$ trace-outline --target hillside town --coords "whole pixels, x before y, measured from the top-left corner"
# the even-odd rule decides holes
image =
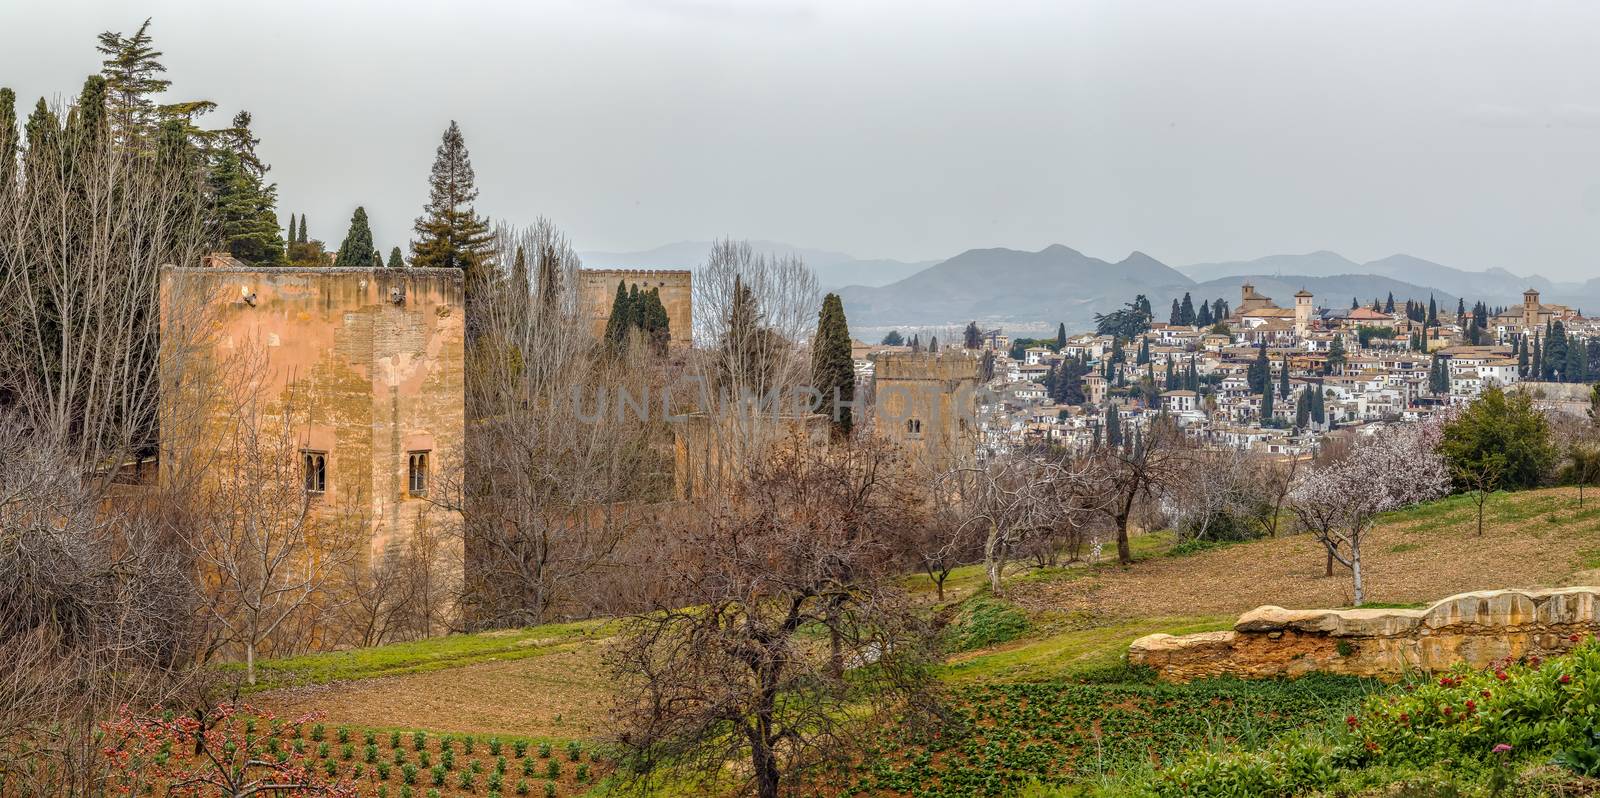
[[[1541,303],[1538,290],[1528,289],[1520,306],[1438,308],[1433,301],[1387,299],[1330,308],[1304,289],[1282,305],[1244,282],[1237,302],[1176,300],[1167,321],[1156,321],[1142,295],[1122,310],[1102,316],[1098,330],[1069,333],[1063,328],[1055,339],[1012,338],[1000,329],[969,328],[964,344],[984,353],[988,378],[979,400],[981,452],[996,454],[1042,446],[1082,451],[1139,434],[1155,417],[1170,417],[1196,445],[1296,457],[1312,455],[1328,430],[1425,419],[1467,404],[1488,387],[1525,386],[1543,409],[1578,411],[1588,408],[1592,362],[1600,359],[1600,323],[1572,307]],[[923,350],[922,342],[892,333],[883,344],[856,344],[857,373],[870,376],[873,359],[885,353]]]

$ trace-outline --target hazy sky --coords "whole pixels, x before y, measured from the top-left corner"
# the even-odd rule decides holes
[[[0,0],[0,80],[26,100],[72,94],[99,63],[93,41],[100,30],[131,31],[148,15],[177,97],[219,100],[218,126],[239,107],[251,110],[285,210],[310,214],[312,234],[337,247],[355,205],[367,206],[381,248],[404,243],[426,194],[426,176],[440,132],[453,117],[462,125],[480,181],[480,211],[515,222],[548,215],[583,249],[642,249],[677,240],[731,236],[903,259],[935,259],[983,245],[1034,249],[1057,242],[1109,259],[1137,248],[1172,264],[1331,248],[1361,261],[1401,251],[1468,268],[1500,267],[1567,278],[1600,277],[1600,4],[1585,2],[1136,2],[1050,2],[630,0],[305,2]]]

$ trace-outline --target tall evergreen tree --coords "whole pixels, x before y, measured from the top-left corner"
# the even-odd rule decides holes
[[[1200,387],[1196,364],[1193,356],[1191,356],[1188,363],[1185,378],[1185,389],[1192,391],[1198,392]]]
[[[1179,299],[1173,298],[1169,319],[1169,325],[1174,326],[1182,325],[1182,318]]]
[[[1058,324],[1058,328],[1056,340],[1056,351],[1059,352],[1064,348],[1067,338],[1064,322]]]
[[[463,269],[468,290],[488,276],[485,272],[493,238],[487,220],[477,215],[473,205],[478,195],[469,154],[457,123],[452,120],[442,137],[431,172],[429,201],[414,226],[418,238],[412,242],[412,266]]]
[[[275,206],[275,187],[262,185],[259,178],[246,168],[236,153],[228,150],[221,150],[214,154],[208,176],[213,200],[210,214],[212,226],[220,246],[241,260],[261,264],[278,264],[285,260],[285,245],[279,233]]]
[[[1202,302],[1196,316],[1195,325],[1202,328],[1209,327],[1214,323],[1210,303],[1206,302]]]
[[[1392,292],[1389,292],[1383,308],[1381,312],[1392,314],[1395,312],[1395,307],[1394,298]]]
[[[633,310],[630,301],[630,297],[625,280],[620,279],[610,312],[604,334],[604,339],[609,349],[614,352],[622,351],[627,345],[629,333],[632,327]]]
[[[1278,391],[1278,396],[1287,398],[1290,393],[1289,371],[1290,369],[1286,353],[1280,361],[1280,365]]]
[[[1465,325],[1466,314],[1466,310],[1464,302],[1464,298],[1458,298],[1458,305],[1456,319],[1458,324]]]
[[[1173,390],[1177,388],[1175,384],[1174,365],[1173,359],[1170,356],[1166,359],[1163,386],[1164,390]]]
[[[1194,325],[1196,322],[1196,312],[1190,295],[1187,291],[1182,298],[1180,305],[1180,324],[1185,326]]]
[[[1360,306],[1357,298],[1353,297],[1352,296],[1352,300],[1350,308],[1352,310],[1358,309]]]
[[[1146,337],[1141,337],[1140,347],[1136,355],[1136,364],[1147,364],[1151,362],[1151,356],[1149,344],[1149,339]]]
[[[851,350],[851,341],[841,300],[837,294],[829,293],[824,297],[812,346],[812,386],[823,395],[819,411],[828,417],[837,435],[849,435],[853,425],[851,404],[854,398],[855,373]],[[968,329],[975,330],[975,324]]]
[[[1544,360],[1549,378],[1561,381],[1567,381],[1566,368],[1568,364],[1568,346],[1564,323],[1558,320],[1553,322],[1545,347]]]
[[[1528,379],[1530,364],[1530,358],[1525,336],[1519,335],[1514,339],[1517,349],[1517,364],[1519,378]]]
[[[939,352],[939,344],[936,336],[931,336],[928,348],[929,353],[935,353]]]
[[[1330,375],[1338,373],[1345,363],[1346,359],[1346,351],[1342,335],[1335,334],[1331,341],[1325,363],[1324,374]]]
[[[1266,385],[1270,382],[1270,365],[1267,355],[1265,341],[1258,345],[1257,356],[1248,369],[1247,378],[1250,393],[1264,393]]]
[[[1312,423],[1320,425],[1326,423],[1325,397],[1321,388],[1316,386],[1311,386],[1312,396],[1312,400],[1310,406]]]
[[[353,213],[347,234],[336,256],[335,265],[342,267],[357,268],[369,268],[382,265],[375,257],[376,253],[366,211],[359,205]]]
[[[109,31],[99,34],[97,50],[106,57],[102,65],[102,74],[109,87],[108,109],[112,134],[117,145],[129,149],[145,149],[154,139],[159,118],[153,96],[163,93],[171,82],[161,77],[166,70],[159,60],[163,54],[155,49],[149,30],[152,20],[146,19],[131,37]]]
[[[1427,312],[1426,322],[1425,323],[1427,327],[1434,327],[1438,326],[1437,306],[1435,298],[1430,295]]]
[[[8,88],[0,87],[0,198],[10,199],[15,188],[18,153],[18,138],[14,91]]]
[[[1105,411],[1104,419],[1105,435],[1104,441],[1108,447],[1115,448],[1122,446],[1123,438],[1118,411],[1115,404],[1108,402]]]
[[[882,338],[881,344],[887,346],[900,346],[904,345],[904,337],[896,330],[892,330]]]
[[[982,335],[975,321],[970,321],[964,332],[964,348],[971,350],[982,349]]]
[[[1272,381],[1268,380],[1265,384],[1262,394],[1261,413],[1261,421],[1263,425],[1269,424],[1275,412],[1274,401],[1274,389]]]
[[[401,250],[398,246],[391,248],[386,266],[389,268],[404,268],[405,265]]]
[[[1542,347],[1542,343],[1540,338],[1536,333],[1533,344],[1533,351],[1530,368],[1532,379],[1538,380],[1542,380],[1546,379]]]
[[[296,244],[309,244],[306,215],[303,212],[300,216],[300,222],[297,234]]]
[[[1295,404],[1294,425],[1297,429],[1304,429],[1309,425],[1310,419],[1311,397],[1312,391],[1308,389],[1303,389],[1297,395]]]

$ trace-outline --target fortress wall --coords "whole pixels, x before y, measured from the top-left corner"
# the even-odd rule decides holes
[[[1462,663],[1481,669],[1500,659],[1559,654],[1600,629],[1600,587],[1572,587],[1542,590],[1503,590],[1466,593],[1446,598],[1425,609],[1290,610],[1273,606],[1262,606],[1241,616],[1232,630],[1177,636],[1155,633],[1132,642],[1128,654],[1129,664],[1152,667],[1163,680],[1181,682],[1199,678],[1230,676],[1246,678],[1293,677],[1316,671],[1393,679],[1411,671],[1440,672]]]

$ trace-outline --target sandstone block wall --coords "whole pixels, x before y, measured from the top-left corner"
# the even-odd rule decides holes
[[[1152,667],[1163,680],[1178,681],[1225,675],[1249,678],[1293,676],[1319,672],[1395,678],[1409,671],[1440,672],[1461,662],[1478,669],[1502,658],[1558,654],[1573,645],[1571,638],[1600,632],[1600,587],[1575,587],[1558,589],[1481,591],[1448,597],[1425,609],[1292,610],[1264,605],[1241,616],[1231,630],[1180,636],[1153,634],[1132,642],[1128,656],[1130,664]]]
[[[163,272],[163,326],[171,332],[181,325],[197,326],[191,356],[163,362],[182,371],[164,378],[167,404],[198,403],[207,422],[179,440],[163,440],[163,468],[170,477],[186,458],[224,450],[239,421],[232,414],[254,413],[266,431],[287,416],[292,419],[294,446],[327,453],[326,491],[316,502],[320,513],[360,516],[367,527],[368,553],[374,559],[392,548],[407,545],[424,524],[436,530],[459,522],[453,513],[439,509],[427,495],[412,495],[408,483],[410,452],[428,452],[430,489],[441,492],[460,466],[464,423],[464,301],[461,273],[454,269],[258,268],[168,268]],[[163,423],[163,438],[176,437],[175,424]]]
[[[589,321],[593,335],[598,338],[604,335],[619,281],[631,287],[637,285],[641,291],[657,289],[669,320],[670,345],[674,347],[687,347],[693,340],[692,318],[693,295],[691,271],[684,270],[584,269],[579,271],[579,295],[582,312]]]

